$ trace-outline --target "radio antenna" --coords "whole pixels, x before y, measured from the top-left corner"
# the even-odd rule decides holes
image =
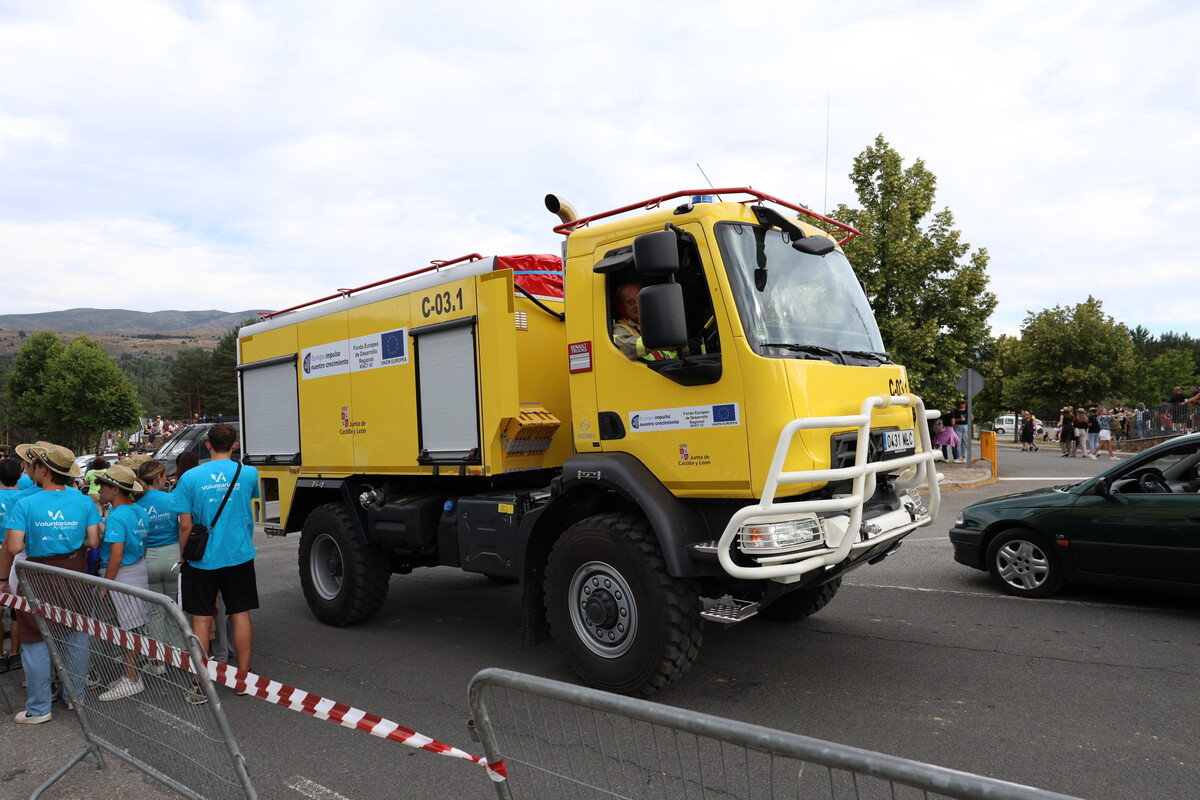
[[[829,164],[830,116],[830,93],[827,92],[827,118],[826,141],[825,166],[824,198],[823,205],[823,214],[828,215],[828,186]]]
[[[696,166],[711,189],[715,188],[712,182],[698,162]],[[718,194],[718,200],[720,197]]]

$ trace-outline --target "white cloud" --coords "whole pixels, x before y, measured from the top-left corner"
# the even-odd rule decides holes
[[[572,200],[584,214],[704,183],[697,162],[718,185],[749,185],[820,208],[856,203],[847,177],[853,158],[881,132],[907,160],[922,158],[939,179],[938,205],[952,208],[965,241],[990,252],[997,332],[1015,330],[1027,311],[1097,296],[1117,319],[1157,331],[1194,327],[1196,316],[1168,287],[1195,272],[1200,96],[1200,9],[1169,3],[878,3],[765,2],[740,8],[706,0],[680,8],[629,2],[565,5],[535,0],[441,4],[355,0],[339,3],[228,0],[207,3],[112,0],[103,4],[76,2],[7,4],[0,12],[0,71],[23,78],[0,85],[0,259],[22,275],[6,294],[11,311],[103,305],[115,270],[124,282],[169,275],[173,298],[126,292],[128,307],[281,307],[468,252],[558,251],[541,195],[551,190]]]

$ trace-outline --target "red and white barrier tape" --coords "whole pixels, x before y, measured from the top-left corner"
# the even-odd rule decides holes
[[[437,741],[382,717],[319,696],[216,661],[208,660],[202,665],[212,681],[286,708],[415,748],[482,765],[493,782],[501,782],[507,779],[506,766],[502,760],[493,765],[485,759]],[[187,652],[142,635],[131,632],[63,608],[43,603],[35,608],[22,596],[0,592],[0,606],[40,614],[60,625],[76,630],[149,658],[165,662],[186,672],[197,673]]]

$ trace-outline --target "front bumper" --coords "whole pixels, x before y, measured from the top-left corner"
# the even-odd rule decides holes
[[[885,461],[868,461],[868,448],[873,412],[896,405],[914,407],[917,420],[934,419],[938,412],[927,412],[922,401],[914,395],[898,396],[874,396],[864,399],[859,415],[794,419],[782,429],[760,503],[739,509],[728,522],[715,548],[722,567],[733,578],[749,580],[770,579],[785,583],[797,582],[816,569],[830,570],[847,561],[853,563],[869,560],[884,552],[913,530],[933,523],[941,503],[932,445],[927,425],[917,424],[919,453]],[[820,516],[826,529],[819,546],[775,555],[752,555],[755,565],[735,562],[733,549],[742,526],[789,520],[805,514]],[[796,432],[809,429],[836,429],[854,426],[859,429],[853,466],[834,469],[785,472],[782,467]],[[863,507],[875,490],[875,474],[914,468],[908,479],[894,483],[900,496],[924,482],[929,486],[928,508],[912,500],[898,510],[886,512],[863,522]],[[826,499],[775,502],[778,485],[852,480],[851,492]]]
[[[954,560],[959,563],[986,572],[985,551],[983,540],[983,532],[977,529],[966,529],[958,527],[952,527],[949,532],[949,537],[953,547]]]

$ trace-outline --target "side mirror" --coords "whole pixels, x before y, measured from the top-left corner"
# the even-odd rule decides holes
[[[831,252],[835,249],[836,245],[832,240],[827,237],[818,235],[810,235],[800,239],[793,240],[791,244],[794,249],[802,253],[818,256],[823,256]]]
[[[676,234],[668,229],[638,236],[633,242],[633,257],[637,270],[644,275],[655,275],[668,276],[676,274],[680,268],[679,252]]]
[[[1096,485],[1097,493],[1101,496],[1107,497],[1111,495],[1111,486],[1108,477],[1104,476],[1099,478]]]
[[[676,283],[668,283],[643,287],[638,297],[640,322],[644,346],[653,349],[680,349],[687,343],[687,334],[682,286]]]

